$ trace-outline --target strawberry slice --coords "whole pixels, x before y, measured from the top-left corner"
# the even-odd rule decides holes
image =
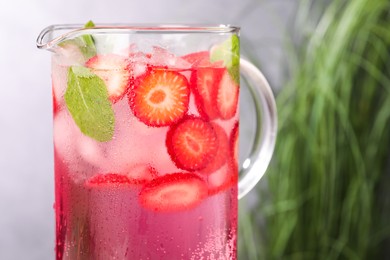
[[[112,54],[108,54],[106,55],[97,55],[93,57],[86,62],[86,66],[89,68],[105,82],[108,92],[110,100],[114,103],[121,99],[125,94],[129,86],[129,82],[132,75],[131,74],[129,69],[129,65],[126,57],[118,55]]]
[[[191,76],[191,84],[195,97],[196,104],[200,115],[205,118],[211,120],[215,119],[219,117],[219,113],[216,104],[218,92],[218,88],[221,78],[223,74],[223,69],[215,68],[199,68],[194,70]]]
[[[55,116],[59,110],[59,105],[57,101],[57,99],[54,92],[54,86],[52,89],[52,102],[53,112],[53,116]]]
[[[201,178],[194,174],[190,173],[174,173],[165,175],[154,180],[144,186],[139,195],[139,201],[146,209],[163,212],[169,212],[187,210],[195,207],[200,204],[203,199],[207,196],[208,192],[206,183]]]
[[[207,176],[208,192],[209,195],[213,195],[220,192],[225,190],[237,184],[238,176],[238,172],[233,169],[229,163],[227,164],[226,164],[218,170]]]
[[[130,171],[126,174],[111,173],[101,174],[96,175],[86,181],[88,186],[111,186],[135,184],[144,184],[148,182],[157,177],[157,172],[152,166],[139,164],[132,167]]]
[[[213,160],[218,150],[218,143],[217,136],[212,125],[208,122],[200,118],[192,117],[188,117],[171,127],[167,134],[166,143],[168,152],[172,160],[179,168],[191,171],[203,169]]]
[[[88,180],[87,181],[87,185],[90,186],[105,186],[110,185],[115,186],[120,185],[133,184],[132,180],[125,175],[114,173],[107,173],[105,174],[99,174],[94,176]]]
[[[238,169],[239,135],[239,125],[238,121],[236,121],[230,134],[228,142],[230,146],[229,146],[226,158],[227,162],[221,167],[207,176],[207,180],[209,191],[209,195],[215,194],[225,190],[237,184],[238,178]]]
[[[191,64],[193,68],[204,67],[222,67],[223,65],[223,61],[211,62],[210,61],[210,52],[208,51],[199,51],[201,52],[196,52],[190,53],[181,57],[184,60]]]
[[[238,152],[239,154],[239,126],[238,121],[237,121],[234,126],[230,135],[230,142],[232,154],[232,161],[233,167],[234,169],[238,170],[238,165],[239,157]]]
[[[156,70],[158,69],[149,71],[130,91],[129,96],[129,101],[130,107],[136,117],[142,122],[149,126],[161,127],[170,125],[180,120],[186,113],[188,109],[189,99],[189,88],[187,79],[184,76],[177,72],[165,70]]]
[[[183,59],[190,63],[192,66],[193,67],[197,67],[206,66],[210,65],[210,55],[209,51],[202,51],[200,52],[196,52],[185,55],[181,57]]]
[[[212,173],[222,167],[225,163],[227,158],[230,153],[230,149],[229,142],[227,135],[224,129],[216,123],[212,121],[212,125],[216,134],[218,142],[218,149],[216,155],[212,161],[203,169],[202,168],[201,173],[205,174],[209,174]]]
[[[233,80],[227,70],[224,71],[221,81],[219,82],[219,86],[217,96],[217,109],[219,113],[220,118],[227,120],[233,117],[236,113],[238,104],[239,94],[239,87]]]

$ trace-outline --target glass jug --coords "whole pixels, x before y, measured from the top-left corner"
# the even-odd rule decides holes
[[[236,259],[237,221],[237,200],[248,193],[262,177],[271,159],[276,137],[276,111],[274,99],[267,81],[258,69],[240,56],[239,27],[230,26],[142,25],[110,24],[94,26],[79,25],[54,25],[43,30],[37,40],[38,48],[52,51],[52,82],[54,125],[56,242],[56,259]],[[247,81],[255,104],[257,124],[256,137],[250,154],[241,167],[238,161],[240,73]]]

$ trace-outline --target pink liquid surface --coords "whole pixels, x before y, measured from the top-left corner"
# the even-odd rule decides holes
[[[237,213],[237,204],[236,171],[232,171],[228,162],[213,172],[205,174],[201,172],[194,171],[208,186],[208,195],[197,204],[189,208],[166,212],[143,207],[139,197],[145,181],[141,184],[115,183],[103,185],[89,185],[87,181],[99,174],[106,173],[130,174],[140,165],[147,164],[157,171],[156,178],[175,172],[186,172],[176,166],[168,154],[165,140],[169,127],[147,127],[132,114],[126,97],[113,104],[116,121],[114,139],[108,142],[100,143],[82,134],[77,127],[69,114],[58,86],[54,86],[54,96],[57,101],[54,121],[55,165],[56,259],[135,259],[139,260],[178,259],[236,259]],[[212,122],[219,125],[229,138],[234,127],[238,121],[238,110],[235,116],[228,120],[216,119]],[[53,69],[53,84],[64,85],[65,78],[61,78],[68,67],[54,64]],[[188,112],[191,116],[200,117],[194,96],[191,91]],[[180,71],[191,82],[191,75],[197,68],[193,68]],[[235,146],[230,146],[225,156],[230,158]],[[225,174],[234,175],[226,182]]]

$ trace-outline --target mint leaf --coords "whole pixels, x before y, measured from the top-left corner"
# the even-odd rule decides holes
[[[94,40],[92,36],[93,35],[82,35],[82,36],[72,39],[63,41],[63,42],[58,45],[61,47],[66,48],[67,45],[71,44],[77,46],[80,50],[86,61],[87,60],[97,54],[97,52]],[[88,21],[85,25],[84,28],[91,28],[95,27],[95,25],[92,21]]]
[[[67,89],[64,96],[67,107],[74,121],[75,121],[82,133],[98,141],[103,142],[111,140],[114,133],[114,127],[115,121],[114,114],[111,103],[109,100],[106,86],[103,80],[93,73],[88,68],[76,66],[74,66],[69,68]]]
[[[93,21],[89,20],[84,26],[84,28],[91,28],[95,27],[95,25]]]
[[[81,51],[82,51],[86,59],[88,59],[96,55],[97,51],[96,50],[95,43],[93,37],[90,35],[83,35],[82,38],[85,44],[82,48],[81,46]],[[90,19],[84,26],[84,28],[91,28],[95,27],[95,25]]]
[[[210,61],[213,62],[220,61],[222,60],[230,75],[235,83],[239,84],[239,70],[240,52],[240,48],[239,39],[237,35],[232,35],[231,37],[219,45],[212,48],[210,56]]]

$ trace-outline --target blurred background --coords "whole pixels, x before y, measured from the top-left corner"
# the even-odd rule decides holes
[[[189,1],[171,0],[163,1],[153,0],[137,1],[111,0],[79,1],[15,0],[0,2],[0,30],[2,34],[0,41],[0,126],[2,135],[0,145],[0,259],[54,259],[54,196],[50,64],[50,54],[36,49],[35,40],[41,30],[48,25],[62,23],[84,23],[90,19],[98,23],[120,22],[127,23],[197,23],[232,24],[241,26],[241,52],[261,69],[270,82],[277,100],[279,119],[279,134],[274,157],[266,176],[258,187],[240,202],[239,231],[239,259],[390,259],[390,7],[389,0],[322,0],[207,0]],[[246,152],[252,138],[242,134],[240,150]],[[248,119],[251,107],[242,101],[242,117]],[[251,133],[250,125],[243,123],[240,133]]]

